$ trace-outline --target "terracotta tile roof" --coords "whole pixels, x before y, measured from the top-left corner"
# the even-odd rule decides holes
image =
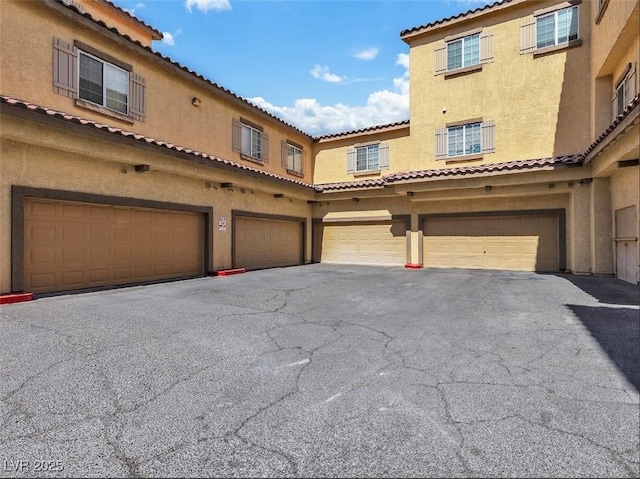
[[[386,183],[384,178],[377,178],[375,179],[361,180],[357,181],[347,182],[327,183],[323,184],[315,184],[314,186],[317,192],[331,191],[360,189],[378,187],[384,187]]]
[[[242,97],[195,72],[166,56],[156,51],[136,40],[112,27],[107,26],[103,21],[95,18],[88,13],[82,12],[72,5],[68,5],[62,0],[52,0],[56,3],[84,17],[134,44],[161,59],[198,78],[218,90],[244,103],[252,109],[260,112],[309,138],[313,138],[307,133],[248,101]]]
[[[440,19],[436,21],[423,25],[403,30],[400,34],[401,38],[408,35],[415,33],[421,30],[429,28],[445,23],[455,20],[460,19],[472,14],[491,9],[498,6],[512,2],[514,0],[501,0],[490,4],[452,16]]]
[[[575,155],[537,159],[523,160],[472,166],[404,172],[392,174],[384,178],[387,183],[391,183],[404,180],[418,179],[440,177],[446,177],[465,176],[473,174],[538,169],[548,167],[557,167],[581,165],[583,157],[582,153]]]
[[[0,105],[5,106],[5,105],[26,110],[51,117],[103,131],[115,135],[127,138],[189,155],[195,157],[210,160],[213,164],[224,165],[235,169],[242,170],[254,173],[277,180],[312,189],[313,185],[294,179],[288,178],[232,161],[220,158],[195,150],[131,132],[111,126],[102,124],[86,119],[27,102],[2,95],[0,95]]]
[[[638,105],[640,105],[640,94],[634,98],[614,120],[604,132],[589,146],[585,152],[584,156],[586,157],[600,144],[611,135],[614,131],[626,118],[630,116],[633,111],[638,109]]]
[[[111,1],[109,0],[102,0],[102,1],[123,14],[131,18],[149,30],[156,34],[157,39],[162,39],[164,34],[150,25],[141,20],[137,17],[126,10],[120,7]]]
[[[315,141],[326,139],[336,138],[349,135],[366,133],[389,128],[403,126],[409,126],[410,123],[408,119],[403,121],[380,125],[376,125],[369,127],[361,129],[324,135],[312,138]]]
[[[315,189],[319,192],[324,192],[389,186],[394,183],[409,180],[431,178],[449,178],[459,176],[465,176],[484,173],[533,170],[551,167],[557,168],[561,167],[578,166],[582,164],[583,154],[576,154],[567,156],[506,162],[473,166],[403,172],[391,174],[379,179],[323,184],[316,184]]]

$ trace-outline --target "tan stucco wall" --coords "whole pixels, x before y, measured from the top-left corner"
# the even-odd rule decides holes
[[[589,116],[589,80],[588,76],[591,20],[588,7],[580,6],[580,37],[583,41],[582,46],[534,58],[533,54],[520,55],[520,28],[522,20],[536,10],[558,2],[527,2],[527,3],[445,29],[438,29],[412,42],[410,53],[411,85],[411,128],[416,154],[412,169],[451,167],[445,161],[435,161],[435,131],[448,123],[481,117],[486,120],[495,120],[495,153],[485,155],[483,160],[470,163],[476,164],[555,156],[580,152],[589,144],[588,124],[584,120]],[[435,75],[435,49],[444,44],[443,37],[486,26],[493,34],[493,62],[483,65],[482,71],[445,79],[444,75]]]
[[[203,82],[125,40],[116,41],[57,14],[51,9],[37,2],[25,2],[17,0],[6,0],[1,3],[0,55],[1,89],[3,94],[69,113],[101,123],[106,124],[207,153],[228,160],[234,161],[292,178],[298,178],[287,173],[281,162],[281,141],[288,139],[302,145],[306,153],[305,177],[301,180],[311,183],[312,163],[312,143],[310,138],[238,101],[229,101]],[[68,43],[78,40],[133,66],[133,71],[146,78],[146,120],[129,124],[74,105],[74,100],[54,93],[52,88],[53,50],[53,37],[57,37]],[[260,125],[269,136],[269,161],[263,165],[241,159],[239,153],[232,151],[232,119],[241,117]],[[190,101],[195,96],[202,100],[201,106],[195,108]]]
[[[0,252],[0,292],[10,291],[11,197],[11,185],[17,185],[185,204],[214,207],[213,268],[217,270],[231,268],[231,213],[234,209],[260,213],[302,217],[310,220],[311,208],[299,191],[235,173],[223,171],[132,146],[116,144],[87,136],[2,116],[3,136],[0,154],[0,241],[3,246]],[[150,164],[150,172],[136,173],[131,166],[137,163]],[[219,216],[227,219],[227,232],[221,232],[216,228]],[[307,261],[311,256],[310,224],[308,220],[307,227]],[[219,182],[233,182],[233,191],[219,188]],[[286,197],[276,199],[272,191],[281,191]],[[26,142],[9,140],[22,134]],[[206,181],[211,182],[212,188],[206,188]],[[37,140],[38,144],[27,144],[32,140]]]
[[[393,215],[411,215],[411,230],[416,233],[421,227],[417,215],[426,214],[507,211],[550,209],[564,209],[566,214],[566,251],[567,269],[574,272],[590,272],[591,267],[590,204],[591,185],[581,185],[577,183],[557,185],[551,190],[546,183],[536,183],[537,173],[529,177],[531,184],[526,188],[506,185],[494,187],[491,192],[486,192],[482,189],[456,190],[442,190],[431,192],[427,196],[415,197],[411,200],[407,197],[393,197],[367,198],[357,192],[351,192],[352,197],[360,199],[356,202],[351,199],[320,201],[313,209],[313,218],[321,218],[331,212],[351,212],[353,217],[363,217],[362,212],[374,210],[385,211]],[[412,253],[407,262],[419,264],[418,252],[414,244],[418,235],[412,235]],[[502,180],[494,178],[490,183],[498,186]]]
[[[640,17],[639,4],[637,0],[610,0],[598,24],[594,24],[593,28],[592,57],[592,66],[594,75],[598,77],[613,73],[617,65],[621,62],[622,58],[635,42],[637,52],[638,24]],[[599,8],[598,1],[590,1],[586,4],[591,8],[593,18],[595,19]]]
[[[394,172],[406,171],[410,170],[414,143],[409,135],[409,127],[397,131],[357,135],[358,136],[319,142],[315,144],[315,160],[314,183],[318,184],[336,182],[354,181],[379,178]],[[371,141],[380,141],[389,145],[389,169],[373,174],[357,174],[347,173],[347,151],[356,144]]]

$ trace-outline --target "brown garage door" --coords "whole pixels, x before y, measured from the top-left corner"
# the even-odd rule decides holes
[[[406,223],[402,221],[387,221],[383,222],[363,222],[324,224],[320,226],[321,232],[316,242],[321,245],[320,256],[320,261],[326,263],[389,265],[405,265],[407,256],[406,235]]]
[[[559,253],[558,220],[556,216],[542,216],[509,216],[446,218],[437,217],[424,220],[424,261],[426,267],[491,269],[530,271],[559,271]]]
[[[299,265],[303,263],[302,223],[297,221],[290,221],[238,216],[235,220],[235,236],[234,267],[239,268],[256,269],[263,268]]]
[[[25,201],[24,279],[26,291],[39,293],[177,278],[198,276],[204,274],[204,220],[202,214],[185,212],[30,198]]]

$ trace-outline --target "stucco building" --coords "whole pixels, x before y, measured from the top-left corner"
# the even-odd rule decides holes
[[[231,268],[265,268],[321,261],[433,268],[456,267],[615,275],[634,284],[638,281],[639,190],[638,1],[553,1],[507,0],[401,32],[410,52],[410,116],[407,121],[314,138],[150,48],[162,34],[106,0],[5,0],[1,5],[0,292],[48,292],[199,276]]]

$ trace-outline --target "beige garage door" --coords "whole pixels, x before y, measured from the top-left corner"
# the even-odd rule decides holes
[[[199,276],[204,273],[204,219],[202,214],[186,212],[28,198],[25,202],[24,284],[25,291],[39,293],[176,278]]]
[[[321,245],[320,254],[320,262],[328,263],[387,265],[405,265],[407,256],[406,235],[406,223],[402,221],[387,221],[383,222],[328,223],[321,225],[321,232],[317,238],[317,243]]]
[[[302,222],[277,220],[247,217],[235,217],[235,267],[252,269],[298,265],[302,263]]]
[[[490,217],[440,218],[426,219],[424,223],[424,263],[425,267],[491,269],[550,272],[559,270],[559,254],[558,221],[556,216],[496,216]]]

